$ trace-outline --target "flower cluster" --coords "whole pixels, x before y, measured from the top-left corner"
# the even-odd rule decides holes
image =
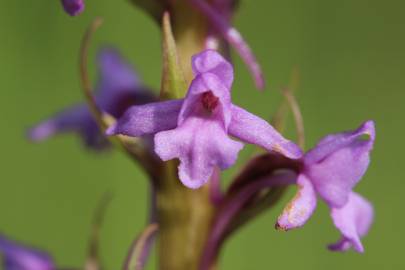
[[[209,179],[215,166],[226,169],[235,163],[238,153],[243,147],[243,142],[255,144],[268,150],[278,152],[288,157],[297,158],[301,157],[301,150],[293,143],[285,139],[268,123],[231,102],[231,88],[233,80],[233,67],[219,54],[211,49],[193,56],[192,65],[195,76],[184,99],[165,101],[132,107],[119,119],[118,123],[107,130],[107,135],[121,134],[129,136],[136,136],[155,135],[155,153],[164,161],[176,158],[180,159],[179,174],[180,179],[189,188],[199,188]],[[230,138],[231,135],[241,141],[236,141]]]
[[[333,221],[342,234],[342,241],[330,246],[331,250],[345,250],[352,246],[359,252],[363,252],[363,247],[359,239],[366,234],[372,222],[373,212],[372,205],[352,190],[356,183],[361,179],[369,164],[369,154],[373,146],[375,137],[374,122],[368,121],[356,130],[327,136],[321,140],[315,148],[303,154],[298,146],[284,138],[267,122],[232,103],[230,96],[233,74],[232,66],[214,50],[208,50],[193,56],[192,65],[195,76],[184,99],[165,101],[130,107],[117,123],[107,130],[108,135],[120,134],[137,137],[154,134],[155,152],[164,161],[176,158],[180,159],[179,178],[188,188],[198,188],[205,184],[211,176],[215,167],[226,169],[234,163],[240,150],[243,146],[243,142],[255,144],[267,150],[271,154],[283,159],[290,159],[297,169],[294,176],[271,181],[270,186],[297,184],[299,188],[298,193],[279,217],[276,227],[281,230],[288,230],[302,226],[312,214],[315,208],[318,194],[330,207]],[[229,136],[239,139],[239,141],[232,140]]]
[[[238,1],[232,0],[186,0],[180,1],[158,0],[131,0],[155,18],[163,21],[163,75],[160,97],[143,84],[132,67],[114,48],[103,48],[98,55],[98,68],[99,78],[93,94],[89,89],[84,89],[89,104],[74,105],[28,130],[28,138],[36,143],[57,134],[70,132],[77,133],[89,148],[99,150],[112,146],[109,139],[117,141],[129,156],[139,162],[150,178],[151,190],[151,217],[145,230],[134,243],[124,268],[130,270],[132,257],[136,256],[137,269],[141,269],[146,260],[157,230],[162,228],[161,233],[180,233],[181,237],[171,235],[160,239],[185,242],[172,245],[178,248],[194,242],[196,252],[193,261],[162,269],[187,269],[184,265],[205,270],[211,269],[219,254],[222,243],[240,227],[276,203],[287,187],[297,185],[298,191],[279,216],[275,225],[276,229],[286,231],[303,226],[313,214],[319,197],[327,204],[334,224],[342,237],[328,248],[334,251],[345,251],[351,248],[358,252],[365,251],[360,239],[367,234],[373,221],[374,212],[371,203],[353,190],[367,170],[375,139],[374,121],[367,121],[354,130],[325,136],[313,149],[306,152],[266,121],[232,102],[231,93],[234,80],[234,71],[230,60],[229,45],[234,48],[247,65],[258,88],[262,88],[264,84],[262,72],[251,50],[241,35],[230,23]],[[171,31],[169,13],[184,15],[185,11],[194,12],[202,17],[207,26],[204,33],[203,46],[188,49],[194,52],[188,74],[194,73],[187,88],[178,57],[175,36]],[[56,268],[52,258],[45,253],[25,247],[0,235],[0,251],[4,256],[4,270],[52,270]],[[244,144],[255,145],[265,152],[252,157],[224,191],[220,186],[221,171],[233,167]],[[63,9],[71,16],[76,16],[84,10],[84,0],[62,0]],[[139,151],[137,142],[145,142],[147,151]],[[185,96],[170,94],[183,92],[187,90]],[[178,166],[173,174],[172,164]],[[183,16],[189,19],[194,16]]]

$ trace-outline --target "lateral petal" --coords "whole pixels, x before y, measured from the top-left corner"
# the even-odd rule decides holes
[[[232,105],[232,119],[228,130],[229,134],[240,139],[245,142],[258,145],[269,151],[277,152],[289,158],[296,159],[300,158],[302,155],[301,149],[294,143],[286,139],[267,122],[259,117],[235,105]]]
[[[144,135],[153,134],[161,131],[173,129],[177,126],[177,119],[183,103],[183,99],[179,100],[173,100],[151,103],[143,105],[130,107],[117,122],[117,123],[108,128],[106,132],[107,135],[113,135],[120,134],[135,137],[139,137]]]

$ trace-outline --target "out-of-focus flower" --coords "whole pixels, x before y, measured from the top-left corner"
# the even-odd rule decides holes
[[[372,150],[375,138],[375,130],[373,121],[367,121],[356,130],[327,136],[320,141],[316,147],[304,155],[302,168],[298,175],[296,182],[299,188],[295,197],[287,206],[279,218],[276,227],[283,230],[287,230],[302,226],[309,218],[315,209],[318,195],[325,201],[331,210],[331,216],[335,225],[341,233],[342,237],[340,241],[328,247],[332,250],[344,251],[352,247],[359,252],[364,251],[360,238],[366,234],[373,220],[373,207],[368,201],[352,190],[362,177],[368,168],[370,151]],[[368,139],[362,138],[368,135]]]
[[[109,48],[100,51],[98,56],[99,76],[100,77],[96,89],[97,90],[95,99],[99,107],[114,117],[119,117],[126,109],[132,105],[143,104],[154,101],[155,97],[140,81],[137,75],[132,68],[120,55],[116,50]],[[71,107],[40,123],[29,130],[28,137],[33,141],[41,141],[59,133],[76,132],[81,136],[85,144],[94,149],[103,149],[110,144],[103,133],[100,131],[89,110],[86,104],[80,104]]]
[[[261,68],[254,54],[241,34],[236,28],[232,26],[232,17],[238,5],[239,0],[214,0],[210,1],[202,0],[186,0],[184,3],[189,2],[189,8],[193,8],[203,15],[206,19],[208,23],[207,27],[208,27],[205,39],[205,49],[215,49],[213,50],[225,49],[225,54],[229,56],[229,45],[233,47],[240,56],[247,66],[254,80],[256,87],[260,89],[264,89],[265,83]],[[146,11],[160,23],[162,16],[165,11],[169,11],[176,8],[177,1],[165,0],[132,0],[132,2]],[[187,14],[184,10],[177,16],[181,16]],[[183,3],[178,5],[184,8]]]
[[[0,235],[0,252],[3,256],[3,270],[51,270],[55,269],[54,263],[52,259],[48,254],[41,251],[23,246],[12,241],[3,236]]]
[[[122,134],[135,137],[150,134],[155,134],[155,151],[161,159],[165,161],[176,158],[180,158],[179,175],[180,179],[187,187],[197,188],[204,184],[210,177],[215,166],[225,169],[233,165],[243,144],[230,138],[232,136],[237,138],[244,142],[258,145],[270,151],[275,151],[291,158],[300,158],[302,154],[298,146],[282,137],[272,126],[262,119],[231,103],[231,97],[230,93],[233,80],[233,66],[214,50],[206,50],[194,56],[192,60],[192,66],[195,76],[184,99],[166,101],[131,107],[116,123],[108,129],[107,134]]]
[[[62,4],[64,9],[68,14],[72,16],[76,16],[80,14],[84,9],[85,7],[84,0],[62,0]]]
[[[232,0],[215,0],[210,3],[204,0],[190,0],[191,3],[202,13],[207,17],[211,27],[206,42],[207,49],[218,49],[220,44],[220,40],[224,40],[234,47],[234,48],[248,67],[257,87],[260,89],[264,89],[264,80],[261,68],[254,54],[246,41],[245,41],[240,33],[231,23],[232,16],[238,1]]]

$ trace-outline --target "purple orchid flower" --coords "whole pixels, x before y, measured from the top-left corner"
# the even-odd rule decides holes
[[[302,168],[299,173],[296,182],[299,188],[297,194],[280,215],[276,227],[283,230],[287,230],[302,226],[309,218],[315,209],[317,201],[317,194],[325,201],[331,210],[331,216],[335,225],[342,235],[341,240],[329,246],[330,250],[344,251],[352,247],[358,252],[364,251],[360,238],[366,234],[373,220],[373,207],[369,202],[358,194],[352,191],[353,187],[358,183],[366,171],[369,164],[369,155],[375,141],[375,130],[373,121],[367,121],[356,130],[327,136],[320,141],[316,147],[304,155]],[[369,136],[369,140],[364,140],[363,136]]]
[[[154,134],[155,151],[160,158],[165,161],[176,158],[180,159],[179,176],[184,185],[190,188],[198,188],[207,182],[213,171],[215,166],[225,169],[234,164],[240,151],[244,144],[229,137],[234,136],[244,142],[258,145],[270,151],[275,151],[291,158],[299,158],[302,154],[298,146],[282,137],[272,126],[262,119],[231,103],[231,97],[230,93],[233,80],[233,66],[214,50],[206,50],[192,57],[192,66],[195,76],[184,99],[166,101],[131,107],[116,123],[107,130],[107,135],[121,134],[138,137],[150,134]]]
[[[103,110],[115,117],[119,117],[129,106],[137,104],[143,104],[154,101],[155,99],[151,92],[142,85],[138,77],[131,67],[120,55],[116,50],[109,48],[100,51],[98,58],[99,71],[100,77],[97,86],[96,102]],[[41,141],[59,133],[72,132],[77,132],[82,138],[87,146],[93,149],[100,150],[110,145],[104,134],[101,133],[86,104],[80,104],[69,108],[59,113],[55,116],[42,122],[28,131],[28,137],[33,141]]]
[[[62,0],[62,4],[64,9],[68,14],[72,16],[76,16],[83,12],[83,11],[85,7],[84,0]]]
[[[55,269],[54,263],[51,257],[47,254],[41,251],[26,247],[9,240],[5,237],[0,235],[0,253],[3,254],[3,269],[6,270],[51,270]]]

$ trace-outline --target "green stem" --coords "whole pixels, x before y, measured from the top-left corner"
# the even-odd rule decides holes
[[[209,187],[208,185],[196,190],[186,188],[179,180],[177,171],[178,161],[171,161],[164,164],[160,174],[161,176],[156,185],[157,215],[159,226],[159,243],[158,247],[159,265],[159,269],[164,270],[197,270],[214,213],[214,208],[210,200]],[[191,67],[191,56],[203,50],[205,38],[207,34],[207,21],[203,16],[191,7],[188,0],[175,0],[169,10],[172,23],[173,33],[179,58],[179,62],[184,72],[185,78],[187,85],[191,82],[193,75]]]
[[[209,196],[209,188],[205,186],[197,190],[189,189],[182,185],[177,176],[177,162],[167,162],[163,172],[163,179],[158,183],[156,192],[157,204],[157,212],[159,227],[159,264],[161,270],[197,270],[210,226],[211,221],[213,214],[213,208]]]

